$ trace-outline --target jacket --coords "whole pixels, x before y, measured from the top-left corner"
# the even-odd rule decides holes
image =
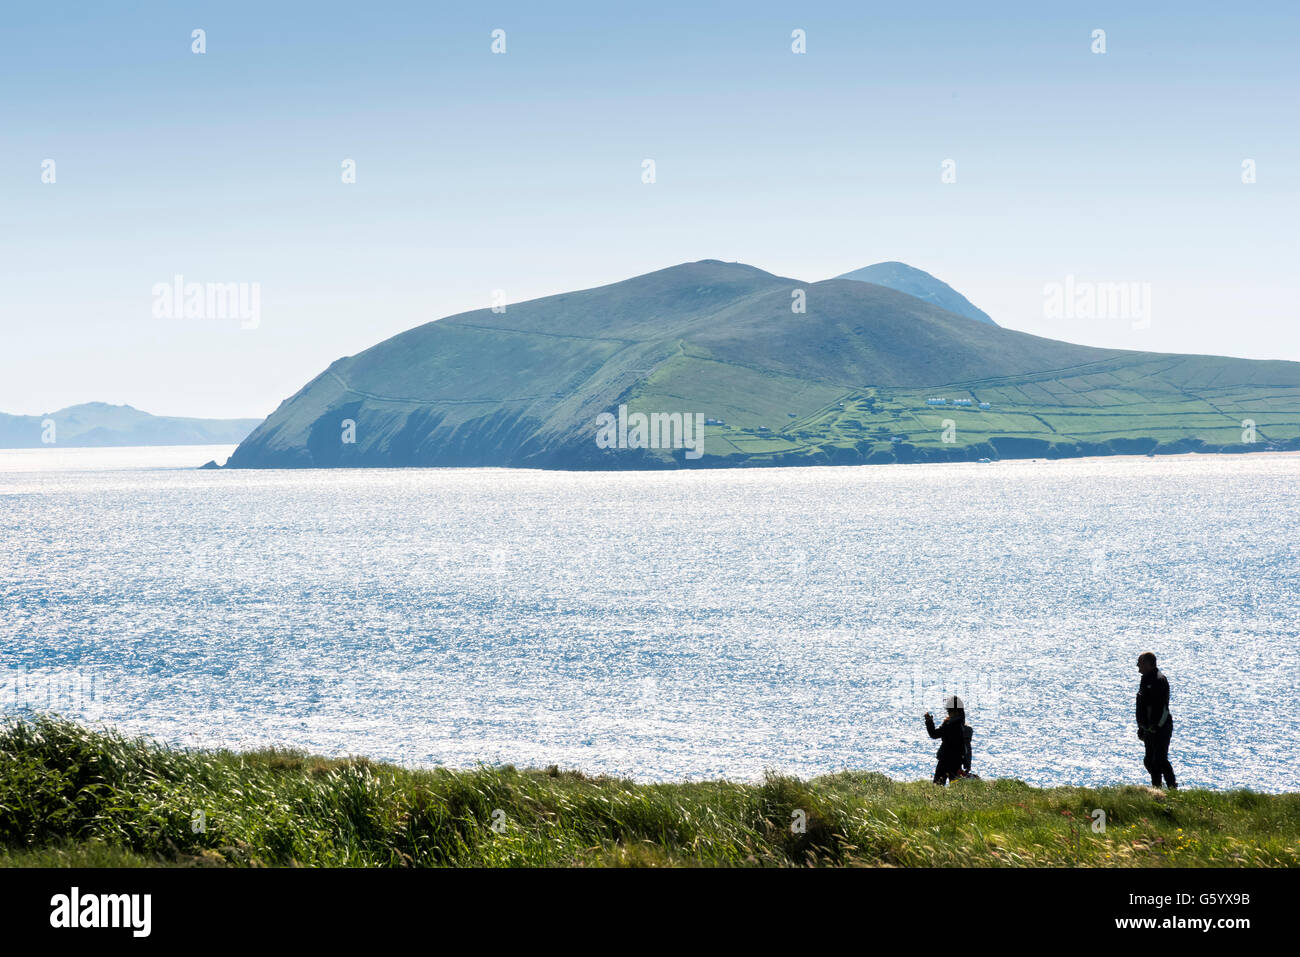
[[[969,770],[970,765],[969,748],[970,726],[947,717],[936,729],[931,715],[926,715],[926,727],[929,738],[942,740],[936,756],[940,765],[954,769],[960,767]]]
[[[1139,729],[1145,732],[1154,733],[1163,730],[1169,726],[1172,719],[1169,710],[1170,689],[1167,679],[1160,670],[1154,670],[1142,676],[1136,699],[1136,719]]]

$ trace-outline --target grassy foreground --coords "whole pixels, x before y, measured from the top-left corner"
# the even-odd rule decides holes
[[[89,729],[52,716],[8,721],[0,731],[0,865],[17,866],[733,866],[863,865],[912,866],[1300,866],[1300,795],[1190,790],[1163,794],[1144,787],[1037,789],[1015,780],[959,782],[943,790],[927,782],[899,783],[875,773],[845,772],[805,781],[769,774],[762,784],[716,782],[649,785],[555,769],[523,771],[511,767],[418,771],[362,759],[332,760],[284,750],[192,752]],[[1105,811],[1105,831],[1093,832],[1095,808]]]

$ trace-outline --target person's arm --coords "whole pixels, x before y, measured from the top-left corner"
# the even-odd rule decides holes
[[[1167,678],[1161,673],[1153,686],[1153,700],[1149,709],[1150,717],[1150,726],[1153,731],[1161,727],[1168,707],[1170,692]]]
[[[972,753],[971,742],[973,731],[969,726],[964,726],[964,753],[962,765],[963,769],[966,773],[970,773],[972,762]]]
[[[1138,716],[1139,732],[1155,733],[1160,726],[1168,705],[1169,691],[1167,679],[1160,675],[1139,691]]]
[[[928,713],[925,716],[926,729],[930,738],[937,739],[942,736],[942,731],[935,727],[932,716]]]

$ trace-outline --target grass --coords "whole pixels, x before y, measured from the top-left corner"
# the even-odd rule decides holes
[[[550,769],[413,770],[360,758],[337,760],[277,749],[242,753],[182,750],[49,716],[8,720],[0,730],[0,866],[58,867],[65,866],[805,866],[1299,866],[1300,862],[1300,795],[1192,790],[1164,793],[1143,787],[1037,789],[1015,780],[961,781],[941,790],[927,781],[902,783],[874,773],[846,772],[806,781],[770,774],[760,783],[714,782],[649,784]],[[1105,811],[1104,831],[1093,831],[1095,809]]]
[[[1239,385],[1213,389],[1197,382],[1195,391],[1182,388],[1171,371],[1169,358],[1138,355],[1091,363],[1077,370],[973,381],[926,389],[872,388],[833,392],[828,390],[749,389],[766,398],[762,408],[725,407],[727,425],[706,427],[705,451],[711,464],[836,464],[1097,455],[1226,451],[1241,452],[1300,448],[1300,387]],[[690,390],[677,372],[642,387],[629,401],[629,409],[721,408],[716,383],[695,387],[699,395],[682,396]],[[1254,422],[1254,436],[1249,442],[1243,422]],[[945,405],[928,405],[931,397],[946,399]],[[959,399],[970,401],[969,407],[952,404]]]

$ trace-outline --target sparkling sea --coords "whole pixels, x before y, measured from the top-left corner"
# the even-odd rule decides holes
[[[1300,455],[1271,454],[639,473],[587,473],[504,470],[197,471],[231,448],[0,451],[0,712],[53,711],[186,747],[289,746],[327,755],[362,754],[415,766],[554,765],[645,780],[759,778],[766,768],[806,776],[854,768],[910,780],[931,775],[935,749],[921,722],[950,689],[967,698],[977,773],[1044,785],[1146,783],[1133,717],[1137,653],[1154,649],[1172,686],[1173,762],[1183,786],[1296,790],[1300,731]]]

